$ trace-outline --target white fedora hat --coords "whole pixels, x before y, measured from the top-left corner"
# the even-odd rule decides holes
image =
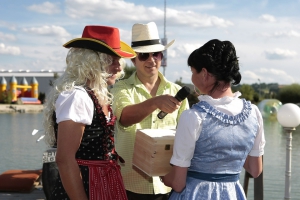
[[[134,24],[132,28],[132,39],[131,46],[134,51],[137,52],[143,53],[158,52],[165,50],[173,44],[175,40],[173,40],[165,46],[162,44],[160,42],[158,31],[156,24],[153,22],[151,22],[147,24],[142,24],[138,23]]]

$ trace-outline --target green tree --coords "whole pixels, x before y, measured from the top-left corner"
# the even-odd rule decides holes
[[[198,99],[198,95],[194,90],[194,89],[193,85],[189,84],[186,84],[182,82],[182,77],[180,77],[180,79],[175,81],[175,83],[183,87],[184,86],[186,86],[190,88],[190,93],[187,97],[189,104],[190,107],[194,104],[200,101]]]
[[[190,93],[187,98],[189,103],[189,106],[192,107],[192,105],[199,102],[198,95],[195,91],[194,91]]]
[[[124,69],[125,75],[123,79],[126,79],[130,77],[136,70],[135,66],[131,65],[132,66],[128,66],[126,63],[126,67]]]
[[[259,98],[259,94],[255,92],[253,96],[253,101],[256,105],[259,101],[261,99]]]
[[[4,91],[2,94],[1,98],[0,99],[1,99],[1,103],[6,104],[10,104],[12,102],[12,98],[10,93],[8,91]]]
[[[285,103],[300,103],[300,85],[298,84],[293,84],[284,87],[279,90],[278,99],[280,101],[284,104]]]
[[[252,101],[254,100],[254,96],[255,92],[251,85],[245,84],[243,84],[239,89],[239,90],[242,94],[241,98],[245,98],[247,100]]]
[[[185,85],[184,84],[183,82],[182,84],[182,77],[180,77],[179,80],[176,80],[175,83],[181,86]]]

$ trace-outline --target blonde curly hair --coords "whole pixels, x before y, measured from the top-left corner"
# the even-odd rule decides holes
[[[51,90],[48,94],[44,106],[44,114],[43,123],[45,135],[45,142],[51,147],[55,144],[56,140],[54,130],[53,113],[55,110],[55,103],[60,93],[64,91],[70,91],[74,89],[74,86],[88,86],[94,93],[99,101],[100,105],[104,105],[111,104],[113,96],[108,90],[107,85],[107,78],[111,77],[107,71],[108,67],[112,64],[113,60],[112,56],[104,53],[98,52],[92,50],[80,48],[71,48],[68,53],[66,59],[66,68],[63,74],[56,79],[53,84],[53,88]],[[119,62],[123,70],[125,62],[126,63],[122,57]],[[120,79],[122,72],[117,74]]]

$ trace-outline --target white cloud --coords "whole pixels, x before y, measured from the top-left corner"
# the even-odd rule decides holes
[[[266,50],[264,53],[266,58],[272,60],[279,60],[283,59],[292,58],[296,56],[297,54],[297,52],[285,49],[275,48],[277,49],[271,50]]]
[[[20,55],[21,52],[19,47],[10,46],[6,46],[2,43],[0,43],[0,54],[4,54],[15,55]]]
[[[56,4],[54,4],[49,2],[45,2],[41,4],[35,4],[27,7],[28,9],[29,10],[40,13],[47,14],[53,14],[60,13],[61,11],[58,5]]]
[[[274,33],[274,36],[277,37],[300,37],[300,33],[296,31],[292,30],[290,31],[278,31]]]
[[[16,30],[17,29],[15,24],[9,23],[5,21],[1,21],[0,19],[0,27],[4,27],[10,30]]]
[[[254,79],[254,82],[261,78],[258,74],[253,71],[247,71],[249,70],[242,72],[242,81],[245,82],[243,81],[248,82],[253,82]]]
[[[142,17],[141,18],[137,18],[137,14],[137,13],[145,11],[145,7],[143,6],[139,6],[137,10],[133,10],[135,8],[133,3],[128,3],[122,0],[96,0],[90,1],[87,3],[86,1],[78,0],[67,0],[65,1],[66,9],[66,13],[71,17],[76,19],[78,18],[91,17],[95,17],[105,19],[109,19],[113,21],[118,20],[124,20],[124,18],[128,19],[131,18],[140,19],[142,20],[143,16],[147,16],[146,12],[139,16],[138,17]],[[135,13],[134,15],[131,13]],[[80,10],[80,12],[77,11]],[[119,16],[122,15],[122,17]]]
[[[136,23],[137,21],[141,22],[146,21],[162,21],[164,17],[164,10],[154,7],[146,7],[142,5],[136,5],[132,3],[126,2],[122,0],[94,0],[87,3],[81,0],[66,0],[66,13],[72,18],[78,19],[81,18],[92,18],[110,21],[119,22],[129,22]],[[225,28],[233,25],[233,22],[219,17],[202,14],[188,10],[183,11],[167,8],[166,8],[168,25],[185,26],[190,26],[198,28],[211,27],[220,27]]]
[[[0,40],[5,41],[10,40],[11,41],[15,41],[16,40],[15,36],[11,34],[7,34],[0,32]]]
[[[262,16],[258,17],[264,21],[271,22],[276,22],[276,18],[274,16],[267,14],[263,14],[265,15],[260,15]]]
[[[170,6],[179,10],[189,10],[206,11],[216,9],[216,4],[212,3],[203,4],[199,4],[179,5],[181,6],[175,5],[175,6],[171,4],[169,5],[167,2],[167,7],[171,7]]]
[[[52,36],[67,37],[71,35],[62,27],[53,25],[51,26],[45,26],[39,27],[25,28],[22,30],[28,33],[32,33],[37,35]]]
[[[296,37],[300,37],[300,33],[294,30],[289,30],[291,31],[277,31],[273,33],[269,34],[271,33],[262,33],[261,35],[265,37],[272,37],[276,38],[283,37],[289,38]]]
[[[168,17],[171,22],[167,24],[169,24],[179,26],[177,25],[182,25],[189,26],[197,28],[214,27],[220,27],[224,28],[235,25],[232,22],[216,16],[212,16],[203,14],[201,14],[191,11],[178,11],[169,9],[167,12],[168,13]]]
[[[300,52],[300,35],[299,16],[291,12],[288,8],[295,7],[293,3],[288,5],[281,3],[270,6],[270,1],[264,0],[255,3],[248,1],[242,4],[228,4],[228,2],[210,3],[205,4],[194,0],[188,3],[176,0],[167,1],[167,18],[166,35],[169,42],[175,38],[175,42],[168,50],[168,65],[165,69],[166,77],[172,82],[182,77],[184,83],[190,83],[191,74],[190,69],[187,65],[187,58],[192,51],[211,39],[230,40],[235,45],[241,64],[242,81],[250,83],[257,82],[258,77],[263,82],[271,82],[290,83],[294,81],[300,82],[299,74]],[[42,0],[29,3],[21,0],[18,9],[11,11],[11,15],[4,15],[0,21],[0,43],[7,45],[2,48],[0,65],[8,69],[28,69],[37,70],[42,68],[56,70],[61,70],[65,65],[65,57],[68,51],[61,46],[70,39],[81,37],[83,27],[88,24],[96,24],[111,25],[119,28],[122,40],[130,45],[131,40],[131,28],[134,23],[144,23],[156,21],[161,39],[164,35],[164,10],[163,1],[149,2],[133,0],[70,0],[58,1]],[[16,56],[12,58],[11,54],[3,54],[4,50],[8,53],[8,47],[19,47],[22,56]],[[59,14],[60,18],[39,12],[54,13],[59,9],[64,11]],[[277,74],[268,68],[282,70],[287,74]],[[258,71],[262,67],[267,68],[270,73]],[[15,18],[20,12],[25,18]],[[261,32],[265,32],[266,37],[262,37]],[[252,10],[251,12],[246,11],[246,8]],[[278,8],[280,15],[276,14]],[[233,12],[237,9],[241,12]],[[19,31],[11,31],[12,28]],[[130,60],[126,61],[131,65]],[[51,11],[50,6],[54,6]],[[259,12],[264,9],[264,13]]]
[[[266,82],[295,82],[293,77],[287,74],[286,71],[282,70],[280,70],[272,68],[260,68],[260,69],[256,71],[261,75],[261,79],[259,80],[264,80]]]
[[[188,55],[193,52],[193,51],[201,46],[202,45],[196,44],[185,44],[177,48],[182,50],[181,51],[181,52],[186,54]]]
[[[260,82],[258,80],[263,83],[278,83],[283,84],[296,82],[292,76],[288,75],[286,71],[276,69],[272,68],[259,68],[261,69],[256,69],[249,71],[249,70],[242,72],[242,84],[246,83],[251,84],[256,82]]]
[[[191,71],[183,70],[179,71],[172,72],[172,76],[174,80],[171,81],[181,80],[180,79],[180,78],[183,80],[181,81],[185,83],[190,82],[191,84],[191,75],[192,75]]]
[[[183,43],[183,44],[176,45],[175,47],[170,47],[172,48],[168,49],[168,58],[177,59],[183,59],[183,61],[187,67],[186,60],[187,58],[191,52],[195,50],[195,49],[200,47],[200,45],[196,44]]]

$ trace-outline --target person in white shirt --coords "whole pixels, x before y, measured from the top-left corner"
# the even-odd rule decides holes
[[[114,143],[114,125],[116,118],[113,114],[110,104],[112,103],[112,96],[108,90],[108,86],[114,84],[116,80],[119,76],[124,66],[123,58],[133,58],[137,55],[128,45],[120,40],[119,30],[115,27],[92,25],[85,27],[81,38],[76,38],[64,44],[64,47],[70,48],[66,60],[67,65],[63,74],[55,81],[51,92],[47,96],[47,100],[44,111],[45,115],[44,120],[44,126],[47,142],[51,147],[57,147],[56,160],[59,173],[55,180],[54,186],[46,187],[52,191],[47,191],[47,200],[69,199],[88,200],[109,200],[113,199],[120,200],[127,200],[126,194],[120,171],[120,166],[118,160],[122,161],[115,150]]]
[[[243,189],[239,182],[239,175],[243,167],[255,178],[261,174],[262,170],[262,156],[264,152],[265,141],[262,116],[258,108],[249,101],[239,98],[240,92],[233,93],[230,86],[240,84],[241,79],[241,75],[239,71],[239,64],[234,45],[229,41],[223,41],[212,39],[191,53],[187,61],[189,66],[191,67],[192,75],[191,79],[194,85],[201,93],[199,97],[199,102],[193,105],[191,109],[184,111],[180,117],[175,136],[173,155],[170,162],[173,166],[171,171],[160,179],[166,185],[172,187],[172,191],[169,199],[174,200],[175,199],[196,200],[202,199],[209,200],[242,200],[246,199]]]

